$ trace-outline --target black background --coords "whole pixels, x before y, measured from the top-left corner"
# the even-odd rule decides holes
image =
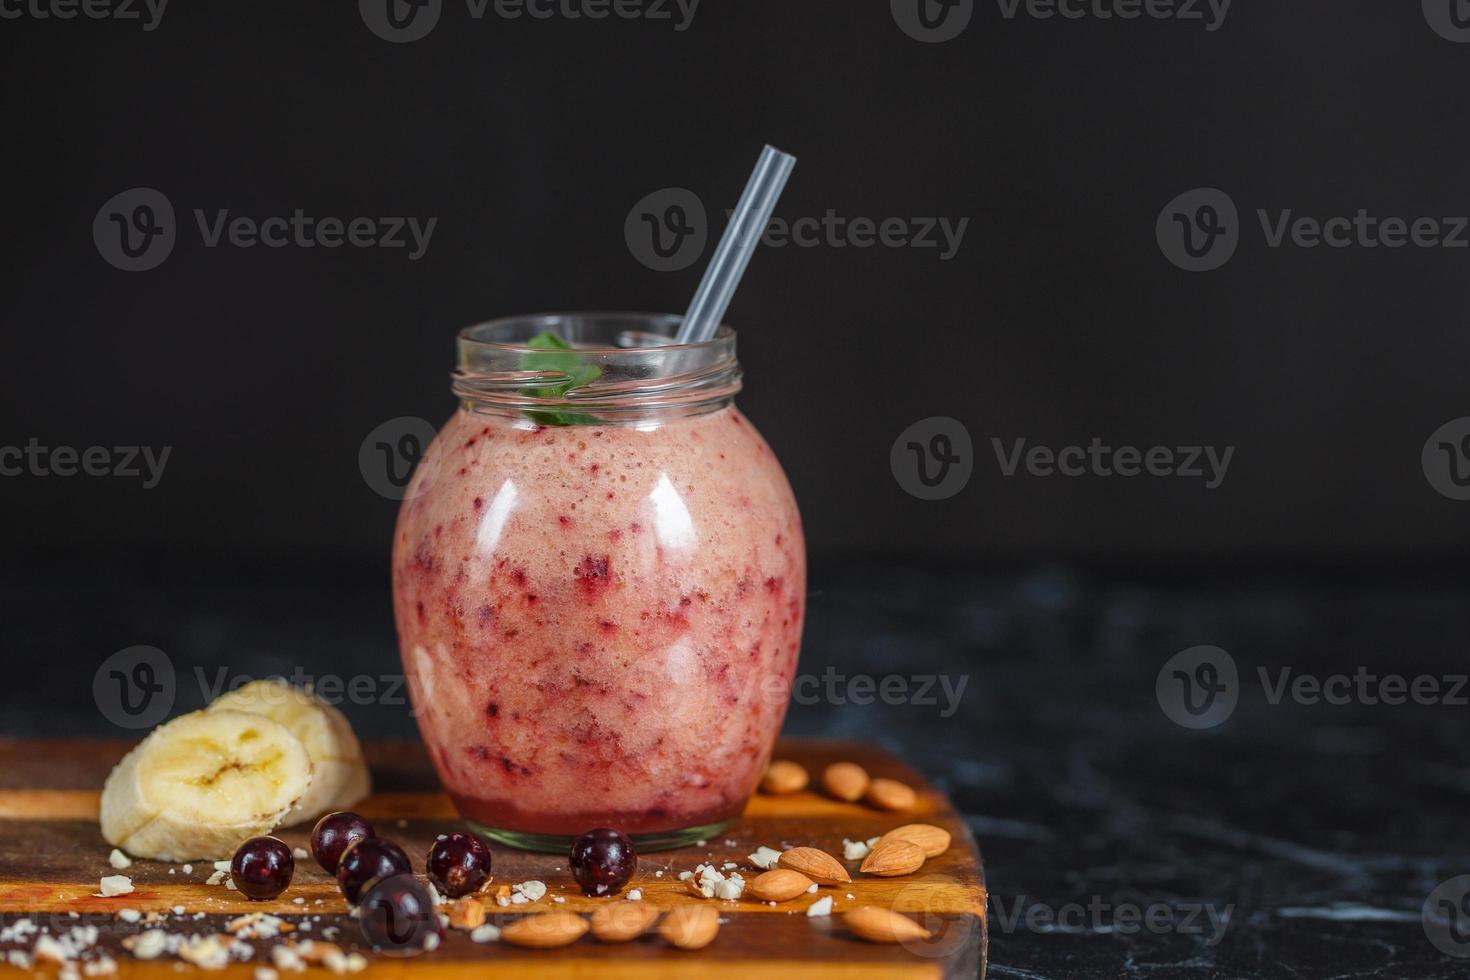
[[[348,560],[383,568],[395,505],[370,491],[355,465],[362,437],[392,416],[447,417],[453,332],[490,316],[555,309],[683,309],[704,264],[666,274],[639,265],[622,241],[633,202],[662,187],[687,186],[722,216],[767,140],[800,158],[779,216],[969,218],[960,253],[945,263],[936,249],[764,248],[731,309],[748,375],[741,403],[784,460],[802,504],[814,557],[915,556],[986,562],[1019,558],[1358,561],[1465,555],[1470,509],[1433,492],[1418,463],[1428,433],[1466,412],[1468,250],[1268,248],[1253,212],[1433,217],[1467,214],[1465,84],[1470,48],[1437,37],[1414,4],[1235,3],[1218,31],[1199,21],[1006,18],[987,0],[958,39],[931,45],[907,37],[882,3],[701,3],[687,31],[668,21],[473,18],[454,0],[426,39],[391,45],[369,32],[352,4],[171,5],[154,32],[127,21],[2,20],[5,208],[1,407],[5,444],[173,446],[163,484],[146,492],[134,481],[21,477],[0,481],[14,552],[143,555],[186,548],[200,577],[212,574],[205,556]],[[1111,444],[1237,446],[1225,486],[1208,492],[1196,480],[1001,477],[990,438],[1063,446],[1098,437]],[[402,250],[203,247],[192,209],[256,217],[413,215],[440,219],[425,258],[411,263]],[[977,445],[976,475],[957,498],[929,504],[903,494],[888,471],[888,447],[909,423],[938,414],[963,420]],[[1164,260],[1153,235],[1156,216],[1176,194],[1204,185],[1229,192],[1245,226],[1234,260],[1214,273],[1186,273]],[[104,263],[91,239],[91,219],[110,196],[137,185],[161,189],[179,212],[179,245],[159,269],[127,274]]]

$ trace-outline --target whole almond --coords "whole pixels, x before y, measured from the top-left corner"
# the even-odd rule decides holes
[[[899,839],[879,840],[859,867],[862,872],[882,877],[894,877],[912,873],[922,867],[925,857],[923,850],[917,845],[908,841]]]
[[[838,860],[826,852],[810,847],[797,847],[784,851],[778,861],[778,867],[797,871],[819,885],[834,885],[851,883],[851,876]]]
[[[484,923],[486,916],[486,911],[483,903],[477,898],[473,896],[465,896],[455,901],[450,907],[449,912],[450,926],[457,929],[470,930],[478,927]]]
[[[762,782],[762,789],[768,793],[780,795],[797,792],[806,788],[809,783],[809,775],[806,769],[797,763],[786,760],[775,760],[769,765]]]
[[[599,906],[592,914],[590,921],[590,930],[594,937],[603,942],[623,942],[631,940],[645,933],[658,917],[659,910],[640,901],[622,900]]]
[[[887,832],[880,840],[906,840],[919,846],[927,857],[935,857],[945,852],[950,847],[951,837],[949,832],[937,826],[925,824],[908,824]]]
[[[500,934],[500,940],[519,946],[535,948],[555,948],[573,943],[588,931],[589,925],[581,916],[566,911],[554,911],[524,917],[503,927]]]
[[[844,923],[853,934],[867,941],[881,943],[893,943],[930,939],[931,933],[913,920],[887,909],[870,906],[866,906],[847,912],[844,916]]]
[[[784,902],[792,899],[806,892],[814,883],[808,876],[789,868],[779,868],[761,873],[745,885],[744,893],[760,901]]]
[[[839,762],[827,766],[823,773],[822,781],[824,789],[835,798],[848,802],[855,802],[862,797],[869,784],[869,775],[862,767],[850,762]]]
[[[659,926],[659,934],[672,945],[680,949],[693,950],[702,948],[714,940],[719,930],[719,916],[715,909],[707,905],[681,905],[667,914]]]
[[[866,789],[866,797],[869,802],[882,809],[893,811],[911,810],[918,799],[915,791],[903,783],[889,779],[880,778],[871,780]]]

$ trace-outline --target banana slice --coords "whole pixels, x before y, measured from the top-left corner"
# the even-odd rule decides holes
[[[172,861],[229,858],[242,840],[272,831],[312,784],[312,763],[304,745],[283,726],[259,715],[233,711],[195,711],[160,726],[123,758],[108,776],[101,798],[101,830],[108,843],[138,857]]]
[[[267,717],[286,727],[305,747],[312,761],[313,779],[311,787],[286,817],[283,824],[289,826],[316,819],[322,813],[349,808],[367,796],[371,790],[370,778],[360,745],[348,721],[340,711],[309,692],[276,678],[251,682],[217,698],[206,710],[242,711]]]

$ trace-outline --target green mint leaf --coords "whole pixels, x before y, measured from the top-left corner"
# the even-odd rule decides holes
[[[586,363],[570,344],[554,333],[544,332],[526,342],[526,346],[537,348],[538,352],[523,355],[520,364],[522,370],[556,372],[567,375],[567,381],[549,385],[530,386],[526,390],[527,395],[542,398],[560,398],[572,389],[592,383],[603,373],[598,365]],[[594,424],[599,420],[589,415],[558,410],[529,410],[525,413],[540,425],[563,425]]]

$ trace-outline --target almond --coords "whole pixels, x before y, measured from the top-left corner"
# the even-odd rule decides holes
[[[851,883],[850,875],[837,859],[825,852],[811,847],[796,847],[783,852],[778,862],[779,867],[799,872],[817,884],[833,885]]]
[[[847,912],[844,916],[844,922],[849,930],[858,937],[871,942],[884,943],[896,943],[929,939],[932,935],[929,931],[911,919],[887,909],[870,906],[866,906]]]
[[[822,777],[823,786],[829,794],[838,799],[848,802],[855,802],[862,797],[869,784],[869,774],[861,767],[851,762],[839,762],[827,766]]]
[[[762,782],[762,789],[768,793],[780,795],[797,792],[806,788],[809,783],[809,775],[806,769],[797,763],[786,760],[775,760],[769,765]]]
[[[925,859],[925,854],[919,846],[909,841],[899,839],[879,840],[859,867],[862,872],[884,877],[893,877],[909,874],[921,868]]]
[[[719,916],[715,909],[707,905],[683,905],[676,908],[665,916],[658,929],[660,935],[674,947],[689,950],[700,949],[712,942],[719,931]]]
[[[330,955],[344,955],[341,947],[332,942],[308,940],[294,945],[294,951],[306,962],[315,964],[323,961]]]
[[[591,915],[590,928],[594,937],[603,942],[626,942],[644,934],[658,917],[659,910],[640,901],[622,900],[599,906]]]
[[[797,871],[786,868],[779,868],[762,873],[747,883],[744,893],[758,900],[780,902],[788,901],[806,892],[814,883],[809,877]]]
[[[915,791],[903,783],[889,779],[880,778],[871,780],[866,789],[866,797],[869,802],[882,809],[893,811],[909,810],[913,808],[917,800]]]
[[[527,916],[502,927],[499,939],[514,945],[535,948],[553,948],[567,945],[574,942],[587,932],[589,927],[587,921],[578,915],[563,911],[556,911]]]
[[[926,857],[932,858],[944,853],[950,847],[951,837],[949,832],[937,826],[925,824],[908,824],[887,832],[880,840],[906,840],[920,847]]]
[[[466,896],[457,900],[451,905],[448,913],[451,927],[458,929],[471,930],[485,923],[486,911],[482,901],[472,896]]]

